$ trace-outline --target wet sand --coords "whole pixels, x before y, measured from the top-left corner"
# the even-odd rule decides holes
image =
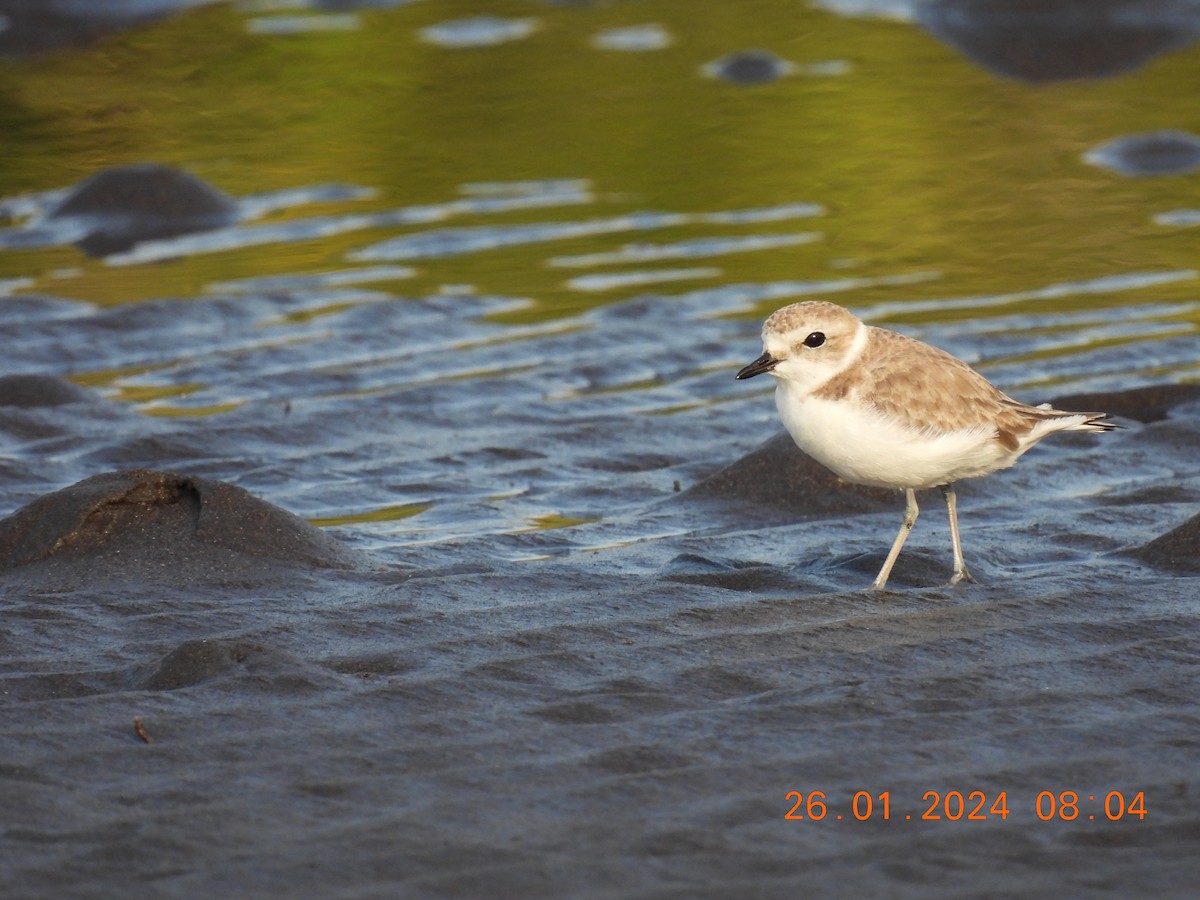
[[[0,733],[8,897],[107,896],[135,891],[161,896],[693,896],[1028,896],[1042,893],[1187,895],[1195,875],[1198,658],[1196,574],[1141,564],[1131,552],[1182,521],[1198,490],[1191,468],[1200,434],[1186,404],[1102,439],[1072,438],[1030,453],[1015,470],[964,487],[962,504],[967,555],[981,583],[946,589],[949,550],[932,502],[884,595],[866,592],[901,508],[831,483],[769,503],[771,477],[783,466],[802,484],[806,462],[778,438],[722,470],[717,459],[627,458],[618,487],[577,486],[627,503],[621,527],[665,536],[587,550],[563,528],[362,549],[353,529],[331,530],[359,550],[325,559],[288,542],[311,527],[276,510],[258,545],[198,540],[180,518],[155,519],[166,479],[146,474],[98,479],[127,501],[140,478],[160,492],[120,524],[9,557],[2,581],[5,630]],[[42,499],[39,518],[69,532],[115,502],[88,486]],[[94,401],[4,410],[10,431],[37,411],[69,433]],[[614,462],[620,451],[578,420],[565,443]],[[825,817],[787,821],[791,791],[824,793]],[[1041,821],[1038,812],[1069,790],[1080,796],[1076,819]],[[259,501],[226,490],[215,522],[235,521]],[[1196,522],[1176,536],[1185,561],[1196,559]],[[536,462],[545,480],[572,467],[561,457]],[[239,439],[213,418],[206,447]],[[518,457],[496,450],[484,454],[483,470]],[[951,791],[962,795],[984,820],[967,821]],[[1108,820],[1119,801],[1147,812]],[[669,477],[653,489],[644,480],[664,465]],[[1176,389],[1139,397],[1146,409]],[[98,505],[79,515],[80,493]]]
[[[817,266],[788,262],[752,284],[707,268],[600,270],[605,265],[701,259],[815,242],[856,200],[784,194],[737,209],[703,192],[666,211],[613,205],[612,196],[637,192],[621,146],[621,174],[559,171],[517,182],[461,180],[456,195],[418,196],[422,173],[386,158],[406,183],[362,214],[338,206],[258,220],[298,205],[368,200],[376,187],[317,184],[237,197],[197,184],[199,206],[165,204],[137,167],[79,208],[66,186],[0,203],[4,252],[78,244],[113,272],[205,254],[265,247],[262,256],[179,299],[99,307],[46,294],[73,286],[71,271],[3,280],[5,376],[0,381],[0,879],[4,897],[868,897],[1193,896],[1199,823],[1200,392],[1191,296],[1135,292],[1196,278],[1119,246],[1094,274],[1040,267],[1030,283],[973,297],[924,283],[962,261],[909,257],[843,274],[844,253],[888,243],[839,230]],[[762,307],[845,290],[873,293],[864,315],[935,343],[977,364],[1020,399],[1115,414],[1121,431],[1048,439],[1010,471],[958,486],[965,555],[979,583],[950,587],[949,531],[934,493],[883,594],[866,592],[901,518],[901,496],[844,485],[800,456],[782,434],[765,386],[734,383],[733,373],[757,354]],[[997,63],[1008,23],[949,16],[933,5],[924,27],[1009,77],[1037,81],[1115,73],[1191,39],[1190,23],[1097,28],[1071,68],[1038,53]],[[545,257],[509,256],[493,269],[571,270],[553,285],[573,306],[529,316],[530,300],[453,283],[401,295],[397,285],[434,259],[548,244]],[[724,84],[748,99],[777,81],[850,71],[849,63],[804,63],[727,48]],[[83,43],[130,22],[87,23],[50,43],[40,16],[13,16],[5,36],[32,50]],[[473,19],[433,34],[444,41],[524,40],[534,26]],[[577,292],[676,282],[680,290],[601,304]],[[1079,47],[1054,14],[1021,47]],[[1059,158],[1074,158],[1091,139],[1056,124]],[[653,243],[581,245],[580,238],[648,234]],[[154,170],[162,191],[177,191],[192,175]],[[673,70],[699,80],[701,58]],[[1141,229],[1148,204],[1118,228]],[[1031,254],[998,245],[999,261]]]

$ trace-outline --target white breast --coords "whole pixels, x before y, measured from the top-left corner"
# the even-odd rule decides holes
[[[995,429],[988,427],[938,433],[911,429],[852,399],[833,400],[813,398],[780,379],[776,389],[776,406],[787,430],[802,450],[848,482],[896,488],[926,488],[978,476],[1012,465],[1021,453],[1008,451],[995,439]]]

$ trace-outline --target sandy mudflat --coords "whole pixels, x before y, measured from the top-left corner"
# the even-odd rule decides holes
[[[0,224],[0,900],[495,898],[1194,898],[1200,818],[1200,416],[1194,256],[1196,121],[1177,86],[1195,82],[1193,3],[1075,3],[766,3],[735,17],[729,4],[509,4],[463,19],[468,4],[320,2],[338,14],[292,16],[284,4],[218,4],[155,28],[148,20],[197,3],[0,3],[7,169]],[[979,583],[949,588],[950,540],[939,496],[930,494],[885,595],[866,591],[901,520],[900,495],[849,487],[801,458],[781,431],[767,385],[732,377],[760,352],[759,325],[772,306],[824,296],[966,359],[1019,400],[1114,414],[1121,430],[1050,438],[1008,472],[958,486],[965,556]],[[869,15],[879,7],[911,14],[906,25]]]
[[[979,584],[945,589],[949,551],[934,493],[887,595],[865,593],[900,511],[828,484],[807,515],[796,495],[756,502],[753,481],[785,464],[779,440],[676,493],[667,483],[622,523],[659,537],[586,550],[564,530],[489,535],[289,561],[286,527],[241,551],[194,540],[178,506],[168,506],[166,538],[136,509],[100,537],[4,572],[0,733],[6,896],[487,897],[980,896],[1187,894],[1194,882],[1200,671],[1197,576],[1144,565],[1127,553],[1186,520],[1196,481],[1174,477],[1196,458],[1196,419],[1174,417],[1146,425],[1126,418],[1121,432],[1039,448],[1015,470],[963,489],[964,535]],[[1147,476],[1084,495],[1054,479],[1065,467],[1086,480],[1113,468]],[[1038,819],[1040,792],[1081,796],[1075,821]],[[825,793],[824,819],[785,820],[791,791]],[[960,811],[951,790],[986,797],[985,821],[947,820]],[[1195,560],[1196,522],[1174,536],[1177,558]],[[1143,795],[1147,815],[1108,821],[1120,791],[1128,807]],[[860,790],[874,797],[869,821],[855,821],[851,801]],[[940,792],[940,822],[921,818]],[[1008,818],[990,812],[1004,791]],[[218,496],[237,510],[252,497]],[[728,497],[730,484],[753,502]]]

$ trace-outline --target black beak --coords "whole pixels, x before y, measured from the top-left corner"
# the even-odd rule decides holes
[[[736,379],[741,380],[750,378],[770,371],[777,365],[778,360],[772,357],[768,352],[765,352],[753,362],[741,369],[736,375]]]

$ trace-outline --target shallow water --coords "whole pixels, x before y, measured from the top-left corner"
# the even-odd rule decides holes
[[[1196,833],[1196,576],[1153,570],[1124,555],[1197,512],[1197,404],[1108,435],[1046,441],[1011,471],[960,488],[965,551],[980,584],[948,590],[948,531],[932,494],[885,597],[862,594],[899,523],[901,502],[850,515],[833,489],[824,514],[708,500],[691,490],[780,431],[768,385],[732,379],[758,352],[761,317],[795,299],[825,298],[953,352],[1026,401],[1200,380],[1199,173],[1134,176],[1098,163],[1091,151],[1121,137],[1169,129],[1200,134],[1200,110],[1179,89],[1200,80],[1192,4],[1173,5],[1167,51],[1104,79],[1031,82],[986,68],[933,37],[932,4],[671,3],[532,3],[236,4],[192,9],[78,49],[7,62],[0,70],[0,327],[4,372],[63,376],[91,393],[68,406],[3,410],[3,512],[98,472],[144,466],[225,480],[325,527],[370,558],[367,572],[58,586],[10,573],[2,590],[4,863],[30,896],[103,894],[131,881],[169,894],[494,896],[794,896],[798,886],[929,897],[1131,888],[1184,896]],[[89,259],[72,244],[80,230],[51,216],[66,189],[99,170],[146,160],[187,169],[236,201],[237,222]],[[986,822],[849,822],[855,790],[891,791],[897,810],[920,814],[924,792],[1008,791],[1014,817]],[[1033,807],[1039,791],[1147,792],[1147,818],[1040,822]],[[846,823],[784,821],[786,791],[827,790]],[[790,64],[742,81],[709,64],[757,47]],[[162,673],[199,650],[215,646],[212,672],[183,684]]]

